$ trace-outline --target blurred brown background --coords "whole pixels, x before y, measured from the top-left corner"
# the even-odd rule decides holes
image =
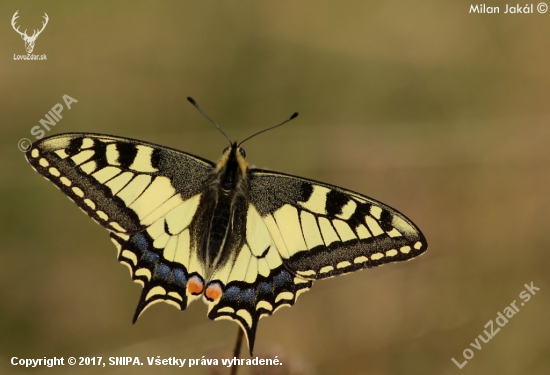
[[[10,357],[124,356],[198,358],[232,348],[238,328],[233,322],[209,322],[203,302],[194,303],[183,313],[165,303],[152,306],[134,326],[130,323],[141,289],[115,259],[116,250],[105,233],[50,184],[32,170],[17,147],[19,138],[34,139],[29,130],[66,94],[78,100],[47,135],[78,131],[105,133],[147,140],[216,160],[227,140],[184,99],[192,95],[233,139],[242,139],[299,111],[300,118],[245,145],[251,164],[332,183],[369,195],[406,213],[422,230],[430,243],[428,253],[410,262],[386,266],[318,283],[294,305],[260,322],[257,338],[257,354],[283,357],[285,374],[550,374],[549,272],[550,94],[550,14],[469,14],[470,3],[463,1],[280,1],[120,1],[68,2],[4,1],[0,6],[0,145],[0,374],[88,374],[216,373],[205,368],[143,367],[68,367],[28,369],[9,365]],[[47,61],[13,61],[13,54],[25,54],[24,43],[9,24],[17,9],[21,30],[39,28],[45,11],[50,22],[37,40],[33,54],[47,54]],[[481,351],[468,346],[483,332],[485,324],[516,299],[520,310]],[[519,305],[523,284],[532,282],[541,290],[523,306]],[[476,354],[461,371],[450,359],[463,362],[466,347]],[[505,2],[487,4],[504,10]]]

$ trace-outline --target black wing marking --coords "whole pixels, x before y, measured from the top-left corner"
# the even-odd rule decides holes
[[[411,221],[398,211],[369,197],[338,187],[315,181],[275,172],[255,170],[249,172],[250,200],[257,208],[272,236],[286,266],[297,274],[308,279],[322,279],[391,262],[408,260],[425,252],[427,248],[426,239],[417,227]]]

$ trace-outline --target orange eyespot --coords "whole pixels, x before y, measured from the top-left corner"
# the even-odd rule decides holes
[[[201,294],[204,288],[204,285],[202,281],[199,277],[196,276],[192,276],[188,281],[188,283],[187,288],[190,294],[197,295]]]
[[[217,301],[221,296],[223,291],[219,283],[213,283],[209,285],[208,285],[205,292],[205,297],[210,301]]]

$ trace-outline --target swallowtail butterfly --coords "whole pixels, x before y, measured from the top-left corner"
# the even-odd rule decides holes
[[[146,308],[157,302],[167,302],[183,310],[193,301],[201,297],[208,306],[208,317],[213,320],[228,319],[239,323],[246,335],[251,354],[260,317],[272,315],[280,307],[294,304],[299,294],[311,288],[314,281],[392,262],[408,260],[427,251],[427,242],[420,230],[406,217],[394,209],[369,197],[332,185],[286,174],[248,167],[242,143],[230,142],[217,163],[177,150],[138,140],[99,134],[68,133],[53,136],[34,142],[25,155],[34,169],[55,185],[101,226],[108,230],[112,241],[118,250],[118,260],[129,267],[133,280],[141,284],[143,289],[134,317],[134,323]]]

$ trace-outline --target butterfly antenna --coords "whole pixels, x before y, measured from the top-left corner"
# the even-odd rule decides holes
[[[294,112],[289,118],[282,122],[276,125],[263,130],[256,133],[250,136],[244,140],[239,143],[238,146],[242,145],[243,143],[252,138],[262,133],[273,129],[283,125],[288,122],[292,120],[298,116],[298,112]]]
[[[187,99],[191,104],[195,106],[198,111],[206,118],[217,127],[220,132],[224,135],[229,142],[231,145],[232,143],[232,142],[228,136],[226,134],[215,121],[212,120],[199,106],[193,98],[189,97],[187,97]]]

